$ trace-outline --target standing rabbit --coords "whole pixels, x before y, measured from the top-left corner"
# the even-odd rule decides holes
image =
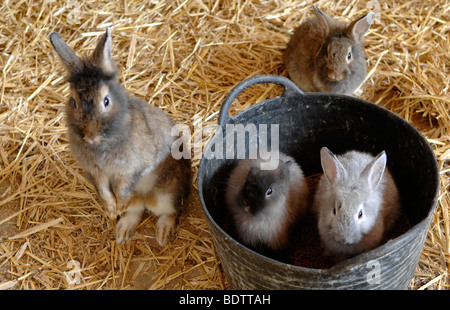
[[[400,212],[400,206],[398,190],[390,172],[386,167],[386,155],[383,150],[376,158],[369,154],[356,151],[352,151],[336,156],[328,148],[323,147],[320,152],[322,168],[324,173],[320,180],[314,200],[313,209],[318,217],[318,224],[319,234],[326,253],[338,262],[366,251],[373,249],[381,244],[385,233],[392,228]]]
[[[190,189],[190,160],[186,159],[175,160],[171,154],[171,146],[175,138],[171,136],[171,129],[174,124],[162,110],[128,94],[119,82],[117,68],[112,56],[111,45],[111,32],[108,27],[90,57],[79,58],[57,33],[50,33],[50,41],[54,49],[59,56],[68,73],[67,79],[70,84],[71,94],[66,107],[66,118],[70,147],[74,157],[83,168],[94,185],[108,215],[113,219],[120,216],[115,229],[116,240],[120,243],[128,241],[132,236],[146,208],[159,217],[156,226],[156,239],[159,245],[164,246],[172,237],[175,231],[178,213],[182,205],[186,205]]]
[[[374,13],[370,12],[366,15],[354,21],[349,24],[337,21],[313,5],[315,17],[307,20],[296,29],[289,42],[285,54],[285,63],[290,79],[304,91],[309,92],[322,92],[352,94],[358,89],[365,79],[367,74],[366,60],[363,50],[363,38],[373,21]]]
[[[225,199],[228,208],[232,215],[237,232],[243,243],[255,249],[282,250],[288,242],[292,227],[296,220],[307,212],[309,188],[301,169],[292,157],[281,153],[276,169],[266,170],[261,169],[263,161],[259,158],[241,160],[231,173],[227,183]]]

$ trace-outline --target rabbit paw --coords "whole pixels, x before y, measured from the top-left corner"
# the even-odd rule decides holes
[[[109,218],[113,220],[116,220],[119,214],[117,212],[116,208],[116,204],[106,204],[105,206],[106,212]]]
[[[174,215],[163,215],[161,216],[160,216],[156,224],[156,240],[161,247],[162,247],[166,246],[168,242],[172,240],[174,237],[176,225],[176,216]]]
[[[125,243],[127,242],[133,237],[137,224],[134,223],[130,221],[125,217],[119,220],[116,226],[115,231],[116,242],[119,243]]]
[[[121,216],[124,212],[125,211],[128,204],[127,202],[121,199],[117,199],[116,208],[115,207],[117,216]]]
[[[127,212],[126,212],[124,216],[120,218],[116,225],[115,230],[116,243],[125,243],[129,241],[133,236],[136,229],[140,221],[141,215],[142,214],[141,210],[136,210],[132,208]]]

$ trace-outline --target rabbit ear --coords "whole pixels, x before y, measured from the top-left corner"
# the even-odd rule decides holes
[[[382,151],[373,161],[368,164],[361,174],[361,178],[367,182],[371,189],[375,189],[379,183],[380,182],[385,170],[386,164],[386,155],[385,151]]]
[[[347,31],[348,35],[354,39],[354,40],[358,41],[363,37],[370,27],[374,20],[374,18],[375,14],[373,12],[369,12],[369,13],[359,19],[358,19],[354,21],[348,26]]]
[[[324,12],[319,9],[314,5],[313,6],[315,15],[318,21],[320,26],[324,32],[324,35],[327,37],[330,31],[330,27],[334,22],[334,20],[328,15]]]
[[[322,147],[320,154],[321,158],[321,162],[324,174],[330,184],[334,184],[337,181],[342,179],[345,173],[345,169],[334,154],[326,147]]]
[[[97,64],[101,68],[102,68],[104,72],[108,74],[112,74],[116,72],[116,67],[112,55],[112,47],[111,30],[108,26],[105,33],[100,40],[97,45],[92,55],[92,59],[93,63]]]
[[[290,166],[292,165],[292,161],[290,160],[286,160],[288,161],[284,162],[284,166],[285,172],[287,175],[290,175]]]
[[[62,62],[68,71],[72,73],[78,71],[82,66],[82,62],[78,56],[75,53],[66,43],[57,32],[52,32],[50,35],[50,41],[54,49],[59,56]]]

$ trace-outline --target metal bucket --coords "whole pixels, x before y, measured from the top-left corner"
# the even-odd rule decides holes
[[[349,96],[321,93],[304,93],[287,78],[269,75],[260,75],[246,80],[236,86],[225,99],[219,115],[219,129],[206,145],[200,165],[198,179],[199,195],[216,250],[228,280],[234,289],[406,289],[413,277],[430,224],[439,193],[439,170],[435,156],[427,140],[410,124],[390,111],[372,103]],[[279,135],[279,150],[294,157],[303,169],[306,176],[322,172],[319,151],[322,146],[327,146],[337,154],[352,149],[378,154],[382,149],[386,151],[388,158],[388,166],[398,186],[401,198],[402,210],[409,220],[410,228],[399,236],[370,251],[366,252],[326,269],[307,268],[281,262],[258,253],[244,246],[223,229],[224,219],[227,212],[224,202],[224,185],[232,168],[237,164],[239,147],[235,142],[233,156],[226,154],[227,140],[235,137],[227,134],[227,124],[256,124],[278,125]],[[242,91],[251,86],[259,83],[273,83],[283,86],[283,95],[258,103],[231,118],[228,112],[231,104]],[[256,135],[249,134],[245,143],[246,154],[248,154],[249,143],[261,135],[258,131]],[[221,148],[224,156],[217,156]]]

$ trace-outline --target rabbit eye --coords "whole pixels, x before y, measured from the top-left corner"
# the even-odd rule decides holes
[[[266,197],[269,197],[273,192],[272,188],[268,188],[268,190],[266,192]]]
[[[358,214],[358,219],[361,219],[363,215],[363,213],[361,209]]]
[[[352,57],[352,53],[350,51],[347,56],[347,62],[349,62],[350,61]]]
[[[72,106],[76,109],[77,108],[77,104],[75,99],[72,97],[69,99],[70,104],[72,104]]]
[[[333,208],[333,215],[336,215],[336,208]]]
[[[104,103],[103,101],[105,107],[108,107],[110,103],[110,101],[107,95],[104,99]]]

